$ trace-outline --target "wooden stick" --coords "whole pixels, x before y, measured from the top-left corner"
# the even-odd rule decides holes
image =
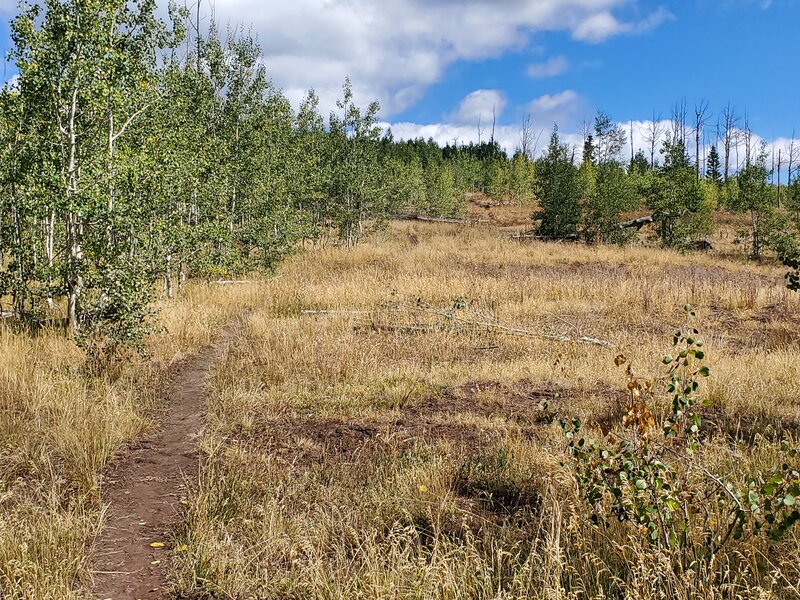
[[[533,337],[550,341],[569,342],[575,342],[583,344],[597,345],[609,348],[613,348],[613,344],[607,341],[585,336],[575,338],[564,335],[545,334],[519,328],[508,327],[500,324],[487,321],[481,321],[461,318],[451,314],[433,309],[427,309],[420,307],[414,307],[414,310],[431,313],[458,322],[475,326],[491,328],[507,334]]]
[[[505,334],[531,337],[551,341],[601,346],[607,348],[614,348],[613,344],[608,341],[583,335],[573,337],[567,335],[547,334],[524,329],[506,326],[495,322],[467,319],[439,310],[422,307],[412,307],[400,305],[393,308],[384,308],[398,312],[409,312],[416,311],[435,315],[456,322],[475,327],[483,327]],[[353,309],[322,309],[318,310],[305,310],[300,314],[307,315],[365,314],[371,314],[372,311]],[[359,327],[368,328],[412,332],[431,330],[427,327],[412,326],[378,325],[374,323],[364,323]]]
[[[305,310],[300,314],[307,315],[324,315],[347,314],[370,314],[370,311],[365,310],[349,309],[323,309],[319,310]]]

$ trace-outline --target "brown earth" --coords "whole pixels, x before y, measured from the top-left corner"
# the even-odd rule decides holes
[[[442,442],[449,444],[452,453],[463,450],[473,453],[496,442],[499,433],[490,429],[482,430],[470,419],[501,419],[519,428],[521,435],[530,439],[538,434],[539,428],[548,425],[557,413],[583,398],[591,397],[603,400],[596,419],[598,424],[613,423],[620,419],[627,396],[623,390],[599,384],[590,392],[582,388],[568,388],[554,384],[538,385],[528,381],[519,381],[512,385],[496,381],[472,381],[451,388],[381,416],[353,417],[320,416],[304,411],[277,411],[261,417],[248,431],[236,430],[230,432],[229,440],[235,444],[251,447],[271,454],[292,468],[306,469],[312,465],[362,461],[378,453],[412,447],[421,442],[428,444]]]
[[[216,344],[184,363],[165,386],[164,396],[166,404],[160,430],[141,443],[126,456],[111,466],[105,475],[104,503],[109,507],[104,529],[95,542],[93,552],[95,558],[92,570],[95,597],[102,599],[123,600],[133,599],[150,600],[165,598],[166,574],[170,554],[176,550],[171,542],[172,532],[180,517],[186,482],[196,478],[199,459],[195,441],[203,426],[203,416],[207,394],[206,383],[211,369],[227,350],[233,335],[233,327],[228,327]]]

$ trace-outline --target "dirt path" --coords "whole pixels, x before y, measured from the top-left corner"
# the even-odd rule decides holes
[[[189,360],[179,368],[165,387],[166,409],[161,428],[137,447],[127,458],[118,462],[107,475],[103,501],[110,506],[105,528],[95,543],[94,551],[96,558],[93,568],[94,596],[100,599],[125,600],[131,599],[152,600],[164,598],[165,576],[169,555],[172,551],[170,542],[172,531],[180,516],[184,480],[193,479],[198,470],[198,457],[195,439],[202,429],[207,392],[206,383],[212,366],[224,356],[234,336],[234,327],[229,325],[215,345]],[[165,544],[163,548],[150,547],[153,542]]]

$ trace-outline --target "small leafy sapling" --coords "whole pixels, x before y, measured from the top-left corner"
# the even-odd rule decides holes
[[[710,376],[710,368],[701,364],[705,357],[704,344],[699,338],[699,330],[690,323],[685,331],[677,331],[673,338],[673,346],[678,354],[664,356],[663,363],[669,367],[669,384],[666,392],[672,396],[671,414],[663,421],[663,430],[666,437],[684,434],[687,454],[691,455],[699,450],[699,437],[702,421],[700,414],[695,409],[699,401],[700,380]],[[696,318],[696,314],[691,306],[687,305],[683,310],[692,321]]]
[[[762,534],[773,540],[781,539],[800,519],[800,475],[797,463],[798,451],[785,441],[781,448],[785,461],[777,472],[758,472],[747,478],[729,480],[706,469],[702,461],[706,443],[701,412],[701,382],[712,374],[703,363],[706,357],[703,343],[694,324],[695,312],[688,304],[684,309],[688,324],[673,337],[674,352],[664,357],[663,362],[668,368],[666,393],[672,402],[659,428],[647,402],[655,397],[653,381],[636,377],[628,359],[623,354],[614,359],[617,367],[625,366],[628,406],[619,430],[605,430],[600,440],[578,419],[558,421],[568,442],[568,452],[574,459],[576,478],[582,494],[591,506],[593,524],[604,528],[612,517],[630,525],[632,532],[638,532],[645,546],[655,553],[668,555],[677,570],[686,570],[698,560],[709,560],[731,540],[742,540]]]

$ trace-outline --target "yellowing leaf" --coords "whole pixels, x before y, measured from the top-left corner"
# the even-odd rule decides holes
[[[418,489],[419,489],[420,492],[424,493],[428,491],[428,487],[424,485],[420,485]]]

